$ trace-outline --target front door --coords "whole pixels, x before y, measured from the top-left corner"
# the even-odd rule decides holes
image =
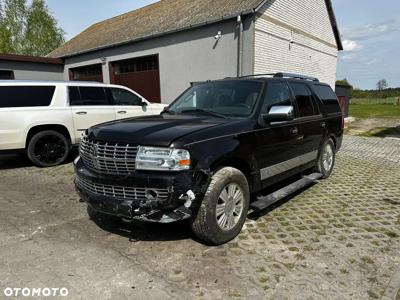
[[[112,104],[107,96],[105,88],[100,87],[69,86],[69,101],[71,108],[75,131],[75,135],[76,139],[74,143],[78,143],[83,132],[92,126],[102,123],[115,120],[116,118],[114,108]]]
[[[150,115],[152,114],[151,107],[143,105],[144,99],[137,94],[129,90],[120,88],[109,88],[108,90],[111,97],[114,103],[115,112],[116,116],[116,119],[130,118],[139,116]]]
[[[299,164],[298,153],[298,147],[301,142],[301,138],[299,124],[296,120],[276,123],[265,124],[265,128],[260,130],[257,135],[259,148],[256,151],[256,158],[259,165],[262,184],[264,187],[272,184],[278,181],[284,177]],[[269,82],[267,88],[265,95],[261,114],[267,114],[273,106],[294,106],[290,91],[286,81],[279,81]]]

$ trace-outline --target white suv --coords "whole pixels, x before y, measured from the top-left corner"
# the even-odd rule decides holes
[[[0,81],[0,152],[9,151],[24,150],[32,162],[37,166],[46,167],[57,165],[65,161],[72,146],[78,144],[83,132],[88,128],[99,123],[132,117],[159,114],[166,105],[151,103],[135,92],[123,86],[110,85],[86,82],[45,82],[23,81]]]

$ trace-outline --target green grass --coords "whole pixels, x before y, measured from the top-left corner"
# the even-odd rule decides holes
[[[390,98],[354,98],[350,99],[350,104],[390,104],[394,104],[398,103],[398,97],[394,97]]]
[[[400,118],[400,105],[388,104],[350,104],[349,111],[349,115],[356,118]]]

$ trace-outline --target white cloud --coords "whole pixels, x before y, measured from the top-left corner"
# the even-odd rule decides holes
[[[352,52],[357,51],[361,49],[362,49],[362,45],[357,42],[353,40],[343,40],[343,45],[344,51]]]
[[[358,27],[348,28],[344,28],[342,32],[344,36],[348,39],[355,40],[365,40],[384,36],[398,30],[397,25],[395,20],[389,20],[379,23],[372,24],[368,24]]]

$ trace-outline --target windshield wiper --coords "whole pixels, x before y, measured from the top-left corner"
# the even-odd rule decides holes
[[[204,113],[213,116],[226,119],[227,117],[225,115],[217,113],[217,112],[196,108],[198,109],[189,109],[181,111],[181,113]]]

